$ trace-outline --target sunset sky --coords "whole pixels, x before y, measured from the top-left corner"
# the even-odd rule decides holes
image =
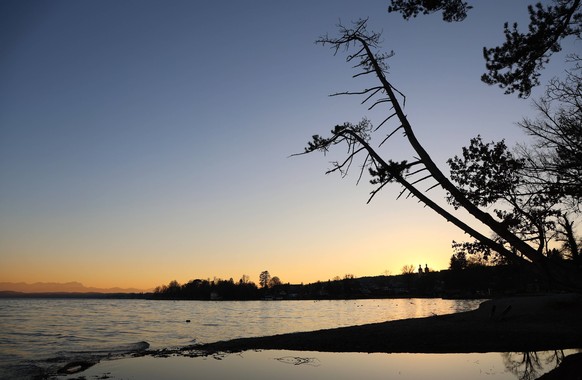
[[[504,21],[517,21],[525,29],[528,15],[525,2],[501,0],[478,1],[463,23],[444,23],[438,14],[405,22],[400,15],[387,13],[388,1],[267,1],[151,1],[0,1],[0,282],[79,282],[92,287],[129,287],[147,289],[176,280],[183,283],[196,278],[240,278],[244,273],[257,283],[260,271],[267,270],[284,282],[305,283],[351,274],[362,276],[399,273],[403,265],[426,265],[436,270],[448,268],[452,241],[468,238],[413,199],[395,199],[400,189],[394,185],[366,205],[371,186],[364,180],[356,187],[357,172],[344,179],[337,175],[324,175],[331,158],[316,154],[289,158],[294,153],[301,152],[313,133],[326,134],[336,123],[357,122],[367,115],[377,124],[378,113],[370,114],[357,97],[327,97],[332,92],[363,89],[370,81],[350,78],[354,73],[343,56],[313,43],[320,35],[336,33],[336,25],[369,16],[370,28],[383,31],[383,47],[396,53],[390,60],[390,79],[406,96],[406,111],[419,138],[441,167],[478,133],[487,141],[505,138],[509,145],[528,140],[515,124],[525,116],[536,117],[531,102],[480,82],[484,67],[481,48],[500,45]],[[556,56],[544,72],[543,81],[564,71],[563,56]],[[531,97],[538,98],[544,89],[538,88]]]

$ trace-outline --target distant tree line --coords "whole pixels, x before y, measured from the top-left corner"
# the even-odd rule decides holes
[[[197,279],[189,281],[188,283],[182,284],[175,280],[171,281],[168,285],[162,285],[155,288],[152,297],[158,299],[174,299],[197,300],[253,300],[265,298],[270,296],[276,288],[282,285],[281,281],[278,276],[271,277],[268,271],[262,271],[259,277],[259,286],[250,280],[249,275],[243,275],[237,283],[231,278],[227,280],[216,278],[212,280],[208,279]]]
[[[321,281],[304,285],[267,281],[262,281],[263,286],[258,286],[244,275],[239,281],[216,279],[192,280],[182,285],[173,280],[167,285],[158,286],[150,295],[152,299],[193,300],[319,300],[408,297],[447,297],[466,298],[481,297],[485,298],[520,293],[532,293],[551,290],[550,285],[542,276],[537,275],[526,268],[514,264],[490,265],[470,259],[465,265],[457,266],[452,260],[450,269],[441,271],[408,271],[398,275],[355,278],[351,273],[342,277],[336,276],[333,280]],[[265,280],[264,271],[258,279]]]
[[[357,278],[350,274],[330,280],[306,284],[280,284],[261,288],[244,276],[239,281],[216,279],[192,280],[182,285],[175,281],[159,286],[151,293],[36,293],[0,292],[0,298],[70,298],[183,300],[261,300],[265,299],[282,300],[316,300],[429,297],[470,298],[484,298],[523,293],[531,293],[552,290],[543,277],[534,275],[526,269],[515,265],[484,265],[470,259],[469,264],[462,268],[418,273],[414,271],[397,275],[385,275]]]
[[[257,299],[258,293],[258,289],[255,283],[242,281],[234,282],[233,279],[227,280],[218,279],[213,280],[205,279],[196,279],[182,285],[175,280],[166,285],[156,287],[153,293],[153,298],[162,299],[208,300],[214,299],[235,300],[246,300]]]

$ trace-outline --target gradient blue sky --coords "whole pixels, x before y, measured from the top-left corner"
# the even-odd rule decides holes
[[[479,82],[484,66],[481,47],[501,44],[503,22],[518,20],[525,28],[527,17],[526,2],[497,0],[478,1],[465,23],[445,24],[437,14],[408,21],[386,11],[389,1],[118,1],[98,1],[1,1],[0,13],[0,281],[80,281],[89,286],[150,288],[175,279],[182,283],[195,278],[239,278],[246,273],[256,282],[260,271],[268,270],[285,282],[311,282],[349,273],[359,276],[398,273],[404,264],[426,264],[437,270],[448,267],[451,239],[463,240],[463,234],[412,199],[395,201],[399,188],[390,188],[366,206],[370,185],[355,186],[356,177],[324,176],[330,158],[317,155],[287,157],[301,151],[313,133],[325,134],[334,124],[382,116],[368,113],[355,97],[327,97],[331,92],[360,89],[370,82],[350,78],[353,73],[341,54],[334,57],[330,49],[313,44],[320,35],[337,31],[336,24],[368,16],[371,29],[383,30],[384,48],[397,54],[389,61],[392,82],[407,96],[406,110],[420,140],[441,166],[477,133],[487,140],[506,138],[509,144],[528,140],[514,123],[524,116],[535,116],[530,100],[521,100]],[[564,70],[563,58],[555,57],[541,79],[546,79]],[[397,153],[405,145],[402,139],[391,146]]]

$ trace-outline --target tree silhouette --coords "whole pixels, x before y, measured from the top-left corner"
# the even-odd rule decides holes
[[[512,93],[517,91],[520,97],[528,97],[533,87],[539,84],[540,72],[549,61],[551,54],[561,50],[561,42],[565,37],[574,36],[580,38],[582,31],[581,0],[554,0],[554,5],[545,6],[540,3],[528,6],[530,21],[527,33],[520,32],[517,23],[510,25],[506,22],[504,26],[504,33],[506,41],[500,46],[483,49],[487,72],[481,77],[482,81],[488,84],[496,84],[505,89],[505,93]],[[426,14],[442,11],[444,21],[463,21],[467,16],[467,12],[471,7],[467,2],[459,0],[392,0],[388,12],[400,12],[406,20],[421,13]]]
[[[401,273],[404,274],[414,274],[415,270],[415,269],[414,265],[410,264],[411,265],[404,265],[401,270]]]
[[[279,277],[277,276],[275,276],[271,278],[270,279],[268,282],[268,286],[271,287],[282,285],[282,283]]]
[[[364,97],[363,103],[371,103],[369,109],[385,105],[389,111],[386,118],[375,127],[366,117],[356,124],[346,122],[333,128],[329,137],[314,135],[302,154],[318,151],[325,153],[335,146],[341,144],[347,146],[347,158],[332,163],[333,167],[327,173],[338,172],[346,176],[355,160],[363,155],[358,182],[367,170],[371,177],[370,181],[375,187],[372,191],[368,202],[389,183],[395,182],[404,187],[400,195],[407,194],[414,197],[489,249],[498,253],[514,263],[525,266],[533,265],[548,278],[567,286],[582,289],[582,278],[578,269],[561,263],[549,261],[542,248],[547,241],[547,236],[541,236],[537,247],[530,245],[528,240],[510,223],[511,215],[502,212],[491,215],[484,206],[514,193],[517,189],[514,177],[505,178],[515,167],[520,167],[521,163],[509,154],[504,144],[484,144],[479,138],[473,142],[463,157],[451,161],[457,172],[452,181],[441,171],[416,137],[413,128],[403,110],[404,95],[392,85],[387,76],[387,60],[393,55],[379,52],[380,34],[367,30],[365,18],[354,23],[352,27],[339,26],[339,37],[322,36],[317,42],[331,47],[334,54],[344,50],[347,55],[346,60],[359,70],[353,77],[372,75],[378,80],[378,85],[358,91],[341,92],[332,95],[358,95]],[[490,229],[493,238],[486,236],[440,205],[429,196],[429,190],[439,186],[448,194],[447,199],[456,209],[464,209],[477,221]],[[380,149],[387,140],[394,137],[400,130],[414,152],[410,160],[395,161],[381,157]],[[542,232],[544,226],[529,226]],[[474,162],[479,163],[482,167],[472,168]],[[477,189],[493,186],[480,193]],[[514,206],[519,207],[521,203],[515,202]],[[390,127],[386,132],[380,129]],[[496,160],[489,164],[487,160]]]
[[[526,133],[534,138],[537,143],[530,149],[522,149],[527,161],[528,177],[532,183],[538,187],[542,187],[546,192],[558,195],[569,200],[575,205],[579,205],[582,200],[582,58],[573,54],[569,59],[574,67],[566,71],[566,78],[562,80],[555,78],[550,81],[544,97],[534,103],[540,116],[534,120],[526,118],[518,124]]]
[[[468,264],[465,252],[457,252],[451,256],[449,265],[449,269],[456,271],[466,269]]]
[[[264,271],[260,273],[259,279],[259,283],[260,287],[265,288],[267,288],[271,279],[271,277],[268,271]]]
[[[466,1],[458,0],[392,0],[388,10],[390,12],[400,12],[405,19],[416,17],[419,13],[426,14],[442,11],[443,13],[443,20],[448,22],[455,21],[463,21],[467,16],[467,11],[472,8]]]

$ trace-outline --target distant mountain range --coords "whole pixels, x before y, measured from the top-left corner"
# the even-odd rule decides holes
[[[121,288],[117,287],[111,288],[103,288],[87,287],[78,282],[59,283],[45,282],[39,282],[31,284],[22,282],[18,283],[4,282],[0,282],[0,291],[6,291],[26,293],[141,293],[145,291],[143,289],[127,288]]]

